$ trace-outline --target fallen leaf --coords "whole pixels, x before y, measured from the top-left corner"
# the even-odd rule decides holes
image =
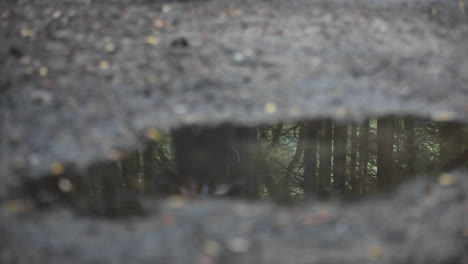
[[[264,104],[264,109],[265,113],[270,114],[275,113],[277,111],[277,107],[275,103],[271,102]]]
[[[55,162],[51,164],[50,169],[51,174],[56,175],[62,174],[64,172],[65,168],[63,164],[58,162]]]
[[[156,141],[160,140],[162,136],[160,131],[158,129],[152,128],[150,128],[146,130],[146,137],[151,140]]]
[[[447,186],[452,185],[455,181],[455,179],[453,175],[449,173],[442,173],[439,177],[439,184],[442,186]]]

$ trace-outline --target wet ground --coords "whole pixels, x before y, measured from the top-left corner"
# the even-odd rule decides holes
[[[232,122],[236,124],[254,124],[317,117],[362,120],[368,117],[388,113],[408,113],[437,120],[467,120],[467,86],[468,66],[464,58],[468,56],[468,39],[467,6],[461,1],[358,1],[240,1],[144,1],[60,1],[52,5],[47,1],[17,1],[1,2],[0,26],[1,86],[2,177],[11,178],[12,172],[33,176],[44,174],[54,162],[72,162],[81,168],[98,160],[108,159],[116,149],[135,150],[143,145],[142,139],[148,128],[168,129],[182,124]]]
[[[290,1],[232,0],[180,1],[80,0],[55,1],[38,0],[11,0],[0,2],[0,237],[0,263],[397,263],[468,263],[467,157],[468,85],[468,5],[459,0],[377,1],[317,0]]]
[[[114,153],[126,158],[96,164],[84,170],[77,169],[71,165],[56,163],[49,174],[37,179],[25,179],[21,189],[13,188],[9,196],[27,200],[43,210],[58,204],[70,206],[76,214],[109,217],[141,216],[145,214],[142,203],[145,198],[164,198],[177,195],[188,199],[211,198],[235,198],[248,201],[267,200],[285,205],[304,202],[310,199],[325,201],[354,201],[389,193],[405,182],[417,176],[436,177],[454,170],[468,169],[468,126],[455,122],[438,122],[406,116],[389,116],[357,122],[334,122],[328,119],[250,127],[225,124],[217,127],[190,126],[163,132],[153,129],[146,136],[152,139],[144,149],[134,153]]]
[[[435,179],[420,179],[408,185],[391,198],[346,205],[314,201],[298,206],[280,207],[265,203],[250,203],[222,200],[187,200],[177,197],[158,202],[150,200],[143,204],[146,216],[111,220],[105,220],[73,215],[70,211],[58,207],[44,211],[33,210],[19,201],[3,204],[0,213],[0,232],[2,239],[0,246],[0,260],[4,263],[218,263],[408,263],[465,263],[468,259],[467,201],[468,185],[466,174],[443,174]]]

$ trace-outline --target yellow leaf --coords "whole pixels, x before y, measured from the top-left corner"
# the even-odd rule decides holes
[[[99,68],[103,70],[107,70],[110,66],[109,62],[105,60],[103,60],[99,62]]]
[[[148,138],[154,141],[160,140],[162,136],[160,131],[157,129],[153,128],[149,128],[148,130],[147,128],[146,134],[147,138]]]
[[[43,66],[44,67],[40,67],[39,70],[39,75],[43,77],[47,76],[48,72],[48,68]]]
[[[447,186],[452,185],[455,181],[455,179],[453,175],[449,173],[442,173],[439,177],[439,184],[442,186]]]
[[[186,203],[185,199],[181,196],[180,195],[177,195],[169,197],[168,204],[169,207],[174,208],[180,208],[184,207]]]
[[[50,168],[50,172],[54,175],[58,175],[63,173],[65,169],[64,165],[63,164],[58,162],[55,162],[51,164]]]
[[[34,209],[34,206],[32,202],[28,200],[11,200],[5,202],[1,204],[1,207],[10,213],[15,214],[25,213]]]
[[[157,37],[153,36],[148,36],[146,37],[145,38],[145,43],[151,45],[157,45],[159,43],[159,39]]]
[[[114,52],[116,49],[116,45],[112,43],[108,43],[107,45],[106,43],[105,50],[108,52]]]
[[[22,37],[34,37],[36,35],[36,31],[35,29],[25,28],[23,29],[22,29],[20,33]]]
[[[265,113],[270,114],[271,114],[277,111],[277,107],[275,103],[271,102],[264,104],[264,109]]]
[[[212,256],[216,256],[219,255],[222,250],[222,248],[220,244],[217,241],[209,239],[204,242],[203,248],[205,253]]]
[[[381,246],[372,246],[368,248],[367,253],[368,258],[374,260],[381,257],[385,254],[385,248]]]
[[[450,121],[454,120],[456,116],[455,112],[451,111],[435,111],[431,113],[431,116],[434,121]]]

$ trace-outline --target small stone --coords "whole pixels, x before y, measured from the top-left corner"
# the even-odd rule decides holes
[[[34,68],[29,66],[30,67],[25,67],[23,70],[23,71],[25,75],[29,75],[33,74],[34,70]]]
[[[243,55],[246,57],[254,57],[255,55],[255,51],[251,49],[247,49],[243,51]]]
[[[65,193],[68,193],[72,191],[73,189],[73,185],[71,181],[69,179],[65,178],[60,178],[58,182],[58,186],[59,190]]]
[[[207,241],[206,239],[203,245],[203,249],[206,254],[213,256],[217,256],[221,253],[222,249],[221,245],[216,241],[211,239],[208,239]]]
[[[243,15],[244,11],[240,9],[235,9],[230,12],[232,16],[239,16]]]
[[[153,21],[153,26],[158,29],[161,29],[165,27],[165,23],[164,21],[160,19],[157,19]]]
[[[52,93],[49,92],[44,90],[35,90],[31,91],[31,98],[33,102],[45,105],[50,104],[51,100],[52,102],[53,97]]]
[[[163,225],[173,225],[175,223],[175,219],[173,215],[169,213],[163,213],[162,215],[161,213],[160,220]]]
[[[250,243],[247,239],[238,237],[240,238],[234,238],[228,241],[228,248],[232,251],[238,253],[242,253],[248,251],[250,247]]]
[[[190,46],[190,42],[184,37],[179,37],[181,38],[177,38],[171,41],[170,46],[176,48],[188,48]]]
[[[26,163],[25,159],[24,158],[20,156],[17,156],[13,158],[13,167],[18,169],[23,168],[25,167]],[[18,140],[16,139],[15,139],[16,141]]]
[[[61,16],[61,12],[59,11],[54,11],[52,14],[52,18],[56,19],[60,17]]]
[[[322,59],[318,57],[312,57],[311,60],[311,64],[313,67],[317,67],[321,65],[322,63]]]
[[[117,161],[125,157],[126,155],[126,153],[122,151],[117,150],[113,149],[115,150],[112,150],[106,154],[106,157],[111,160],[116,161]]]
[[[244,60],[245,58],[244,54],[243,54],[239,52],[238,52],[234,54],[233,59],[238,62],[240,62]]]
[[[24,56],[20,58],[20,63],[24,65],[28,65],[31,64],[32,60],[33,59],[29,56]]]
[[[168,206],[172,208],[182,208],[184,207],[186,203],[185,199],[181,196],[179,195],[174,195],[176,196],[171,196],[168,200]]]
[[[308,34],[312,34],[312,35],[320,33],[321,29],[319,26],[311,26],[307,28],[306,27],[305,32]]]
[[[388,31],[388,25],[383,23],[384,24],[380,24],[379,27],[380,32],[384,33]]]
[[[301,114],[301,110],[296,106],[292,106],[289,110],[290,114],[293,116],[297,116]]]
[[[340,119],[342,119],[346,117],[347,113],[346,109],[341,107],[339,109],[338,107],[335,111],[335,116]]]
[[[146,78],[147,82],[151,84],[155,84],[157,81],[157,77],[155,75],[149,74],[151,75],[147,75]]]
[[[170,12],[171,11],[171,7],[168,5],[163,5],[161,8],[161,12],[166,13]]]
[[[225,12],[221,12],[219,15],[220,19],[223,21],[224,21],[228,19],[228,14]]]
[[[177,114],[183,114],[187,113],[188,110],[187,109],[185,105],[181,104],[178,104],[174,105],[174,112]]]
[[[468,238],[468,224],[462,231],[462,235],[464,238]]]
[[[385,21],[381,19],[378,19],[373,22],[373,28],[378,31],[382,33],[386,33],[388,30],[388,25]]]

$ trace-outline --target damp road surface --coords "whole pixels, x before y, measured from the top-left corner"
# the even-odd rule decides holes
[[[71,163],[83,168],[97,161],[113,159],[115,151],[141,149],[148,128],[169,129],[185,124],[216,124],[223,122],[248,125],[306,118],[329,117],[334,119],[357,120],[392,113],[405,113],[438,120],[468,120],[468,63],[468,5],[463,1],[454,0],[380,1],[314,0],[288,1],[234,0],[230,1],[212,0],[191,1],[99,0],[36,1],[16,0],[0,2],[0,99],[1,151],[0,173],[2,178],[17,178],[12,174],[33,177],[46,173],[56,162]]]
[[[0,0],[0,218],[0,263],[14,264],[31,263],[203,263],[363,263],[468,264],[468,187],[467,159],[468,84],[468,4],[463,0],[360,0],[268,0],[183,0],[179,1],[145,0]]]

